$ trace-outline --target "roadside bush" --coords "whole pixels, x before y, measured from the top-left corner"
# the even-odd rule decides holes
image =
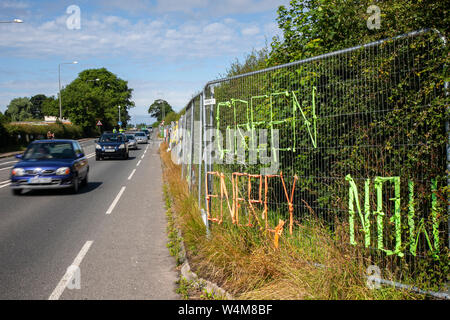
[[[42,139],[46,139],[46,135],[49,130],[54,133],[56,139],[78,139],[83,137],[83,130],[78,126],[58,123],[52,124],[2,124],[0,121],[0,152],[15,150],[25,147],[32,141]]]

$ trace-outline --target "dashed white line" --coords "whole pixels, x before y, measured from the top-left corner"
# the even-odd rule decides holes
[[[136,171],[136,169],[134,169],[128,178],[128,180],[131,180],[132,177]]]
[[[136,166],[139,166],[142,160],[139,160]]]
[[[51,300],[58,300],[64,291],[69,282],[70,282],[78,269],[84,257],[93,243],[93,241],[87,241],[84,245],[81,250],[76,257],[71,266],[68,267],[66,272],[48,299]]]
[[[123,186],[116,197],[113,202],[108,209],[106,213],[107,214],[111,214],[117,204],[119,200],[126,188],[127,187]]]
[[[0,189],[10,185],[11,183],[10,182],[2,185],[0,185]]]
[[[9,167],[1,168],[0,171],[10,169],[14,167],[12,166]]]
[[[0,165],[2,165],[12,163],[16,163],[19,161],[15,160],[17,161],[11,161],[0,163]]]

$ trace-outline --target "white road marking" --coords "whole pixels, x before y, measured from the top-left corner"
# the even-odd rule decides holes
[[[71,281],[75,273],[75,272],[81,263],[84,257],[93,243],[93,241],[87,241],[84,245],[81,250],[78,254],[75,259],[69,267],[64,275],[48,299],[49,300],[58,300],[64,291],[69,282]],[[70,267],[74,266],[77,268],[72,268]]]
[[[7,180],[0,182],[0,185],[6,183],[10,182],[10,180]]]
[[[12,163],[16,163],[19,161],[15,160],[17,161],[11,161],[0,163],[0,165],[2,165]]]
[[[128,180],[131,180],[132,177],[136,171],[136,169],[134,169],[128,178]]]
[[[141,157],[141,159],[143,159],[145,155],[144,153]]]
[[[139,160],[136,166],[139,166],[142,160]]]
[[[96,152],[92,153],[86,156],[87,159],[88,157],[88,159],[93,157],[94,155],[95,157],[95,153]]]
[[[119,200],[126,188],[127,187],[123,186],[122,187],[120,191],[116,197],[113,202],[108,209],[106,213],[107,214],[111,214],[117,204]]]
[[[12,166],[9,167],[1,168],[0,171],[10,169],[14,167]]]
[[[8,184],[4,184],[0,186],[0,189],[10,185],[12,183],[6,183]]]

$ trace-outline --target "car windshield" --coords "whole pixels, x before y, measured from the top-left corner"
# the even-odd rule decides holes
[[[122,135],[112,134],[108,134],[110,135],[102,135],[99,141],[102,142],[123,142],[123,140],[124,140]]]
[[[75,153],[72,146],[72,143],[66,142],[50,142],[48,143],[35,143],[31,144],[24,154],[23,159],[26,160],[31,160],[54,159],[75,159]]]
[[[135,136],[133,135],[127,135],[126,137],[128,138],[126,139],[133,140],[135,139]]]
[[[139,132],[134,135],[136,136],[145,136],[145,133],[143,132]]]

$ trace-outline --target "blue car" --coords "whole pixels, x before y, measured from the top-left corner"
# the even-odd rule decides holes
[[[80,186],[84,186],[88,184],[89,165],[82,148],[76,140],[39,140],[31,143],[23,155],[17,155],[16,157],[21,160],[15,165],[11,171],[11,188],[14,195],[20,195],[23,189],[48,189],[71,188],[73,193],[77,193]]]

